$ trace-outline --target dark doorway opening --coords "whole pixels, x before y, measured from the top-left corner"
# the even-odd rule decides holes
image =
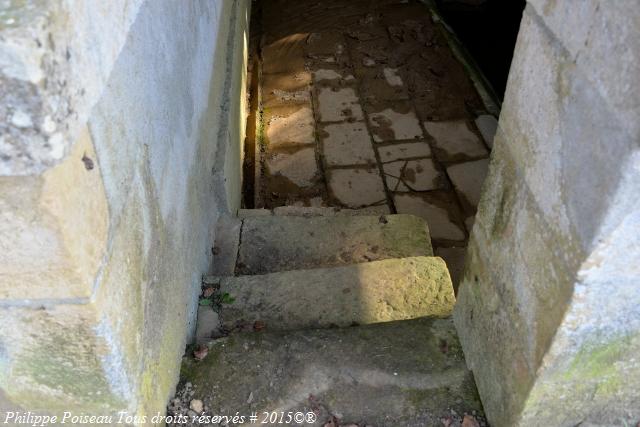
[[[504,96],[507,80],[521,19],[526,0],[437,0],[438,6],[445,20],[453,29],[461,41],[472,56],[492,86],[497,96],[502,100]]]

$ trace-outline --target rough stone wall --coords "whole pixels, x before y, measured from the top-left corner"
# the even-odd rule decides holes
[[[583,422],[608,425],[635,425],[640,419],[640,391],[632,378],[640,378],[640,288],[637,283],[640,272],[640,102],[640,12],[634,0],[607,1],[531,0],[524,13],[488,175],[471,239],[464,277],[460,286],[455,318],[468,362],[474,373],[489,421],[496,426],[536,425],[573,426]]]
[[[136,2],[81,3],[84,7],[73,9],[74,2],[9,2],[15,20],[0,29],[0,71],[3,117],[0,198],[0,410],[17,409],[54,413],[64,410],[102,414],[126,411],[132,415],[152,415],[163,409],[178,377],[180,357],[193,330],[201,277],[210,266],[216,218],[239,208],[244,101],[249,0],[175,2],[171,0],[150,0]],[[50,103],[74,104],[74,114],[51,117],[62,142],[62,152],[52,156],[50,128],[43,126]],[[49,44],[31,53],[28,35],[37,33],[17,18],[33,12],[32,4],[44,10],[36,29]],[[37,68],[68,43],[72,59],[62,69]],[[32,128],[16,126],[13,119],[21,108],[31,118]],[[53,93],[48,82],[55,79],[77,89]],[[30,60],[21,65],[9,53],[8,46]]]
[[[100,96],[143,0],[96,2],[69,0],[6,0],[1,4],[0,29],[0,115],[0,147],[3,155],[0,159],[0,175],[30,175],[43,173],[47,168],[59,163],[68,154],[75,139],[88,118],[91,108]]]

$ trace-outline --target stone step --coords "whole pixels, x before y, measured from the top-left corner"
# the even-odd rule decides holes
[[[439,257],[408,257],[335,267],[304,270],[297,270],[266,274],[221,278],[220,293],[226,296],[219,312],[223,326],[227,329],[241,328],[258,321],[269,329],[284,330],[351,326],[357,324],[369,324],[430,316],[445,317],[451,314],[455,301],[454,290],[445,262]]]
[[[386,205],[366,208],[356,209],[333,207],[308,207],[291,205],[293,206],[283,206],[272,209],[240,209],[238,212],[238,217],[243,218],[259,216],[267,216],[271,215],[280,216],[304,216],[308,217],[315,216],[351,216],[374,215],[388,214],[388,209]]]
[[[289,270],[336,266],[393,258],[433,255],[428,228],[425,222],[420,218],[410,215],[353,216],[349,215],[325,216],[269,216],[244,217],[236,266],[236,275],[261,274]]]
[[[315,422],[288,423],[284,425],[324,426],[335,415],[339,425],[359,424],[380,427],[441,426],[447,419],[457,426],[465,413],[472,414],[481,424],[485,425],[472,374],[466,367],[454,326],[450,319],[419,319],[413,320],[347,328],[286,332],[268,331],[236,334],[208,343],[208,355],[201,361],[196,361],[190,356],[184,357],[181,384],[189,390],[179,389],[177,396],[187,396],[182,404],[173,402],[174,406],[188,408],[191,399],[202,400],[206,414],[233,415],[237,412],[247,416],[255,411],[262,418],[264,412],[316,412]],[[248,421],[242,425],[259,425],[261,418],[253,424]]]

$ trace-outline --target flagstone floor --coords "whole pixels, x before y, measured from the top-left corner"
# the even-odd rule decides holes
[[[256,131],[249,135],[250,148],[255,146],[254,208],[272,208],[285,205],[338,207],[371,210],[382,213],[407,213],[423,217],[428,222],[436,254],[448,262],[455,284],[462,268],[465,249],[485,176],[497,122],[487,111],[461,63],[457,60],[428,8],[418,1],[386,0],[312,0],[264,0],[256,3],[254,28],[260,28],[251,61],[250,78],[258,80],[252,95],[260,101],[252,103]]]

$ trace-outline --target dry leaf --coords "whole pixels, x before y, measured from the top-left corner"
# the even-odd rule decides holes
[[[195,359],[198,360],[202,360],[207,356],[208,352],[208,347],[203,345],[200,345],[193,353]]]
[[[265,329],[266,327],[266,326],[265,322],[257,320],[257,321],[254,322],[253,327],[254,331],[261,331]]]
[[[479,423],[478,422],[473,416],[469,415],[465,415],[462,422],[462,427],[480,427]]]

